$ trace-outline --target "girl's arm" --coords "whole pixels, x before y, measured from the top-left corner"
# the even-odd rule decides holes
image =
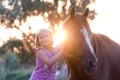
[[[62,57],[62,53],[64,52],[60,51],[59,51],[55,54],[57,55],[55,55],[51,58],[49,58],[46,54],[44,50],[41,49],[37,51],[37,55],[43,62],[49,66],[51,66]]]

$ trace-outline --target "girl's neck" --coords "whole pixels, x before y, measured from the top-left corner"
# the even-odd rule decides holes
[[[45,46],[42,48],[44,48],[49,51],[53,54],[54,54],[54,48],[51,46]]]
[[[53,48],[52,46],[44,46],[44,48],[50,51],[54,49]]]

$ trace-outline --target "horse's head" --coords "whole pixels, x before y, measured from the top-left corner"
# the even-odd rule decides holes
[[[66,52],[72,55],[73,55],[74,59],[78,60],[77,61],[76,64],[77,66],[80,62],[81,64],[81,66],[84,67],[85,71],[89,73],[91,73],[95,71],[97,67],[97,63],[98,64],[96,56],[94,52],[94,48],[92,46],[90,39],[91,31],[89,25],[87,21],[88,13],[89,13],[89,9],[87,8],[83,14],[77,13],[75,13],[74,8],[74,6],[71,10],[70,14],[65,20],[63,24],[63,29],[65,30],[66,34],[66,40],[64,46],[64,50],[65,48]]]

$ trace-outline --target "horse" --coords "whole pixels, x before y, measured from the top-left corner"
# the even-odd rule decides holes
[[[64,20],[63,24],[63,28],[66,33],[66,39],[64,43],[64,49],[67,54],[69,54],[68,56],[64,56],[64,59],[67,66],[67,80],[120,80],[120,45],[118,44],[107,36],[99,33],[95,33],[91,31],[89,23],[87,19],[88,19],[89,12],[89,8],[86,9],[83,13],[77,12],[76,13],[73,6],[68,17]]]

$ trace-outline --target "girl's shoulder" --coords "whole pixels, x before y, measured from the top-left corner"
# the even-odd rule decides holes
[[[38,52],[43,53],[45,52],[45,49],[41,47],[37,47],[36,49],[35,47],[35,51],[36,55]]]

